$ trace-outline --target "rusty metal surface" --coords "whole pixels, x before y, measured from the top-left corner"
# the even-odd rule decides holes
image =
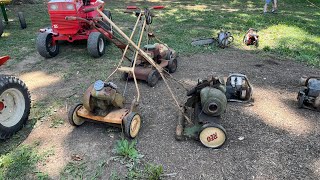
[[[82,107],[77,111],[77,115],[82,117],[85,118],[92,120],[108,123],[121,124],[123,119],[130,111],[129,109],[122,109],[114,110],[109,113],[105,116],[96,116],[83,107]]]
[[[85,92],[83,96],[83,100],[82,100],[84,108],[91,112],[93,111],[93,105],[91,99],[91,91],[93,88],[93,83]]]

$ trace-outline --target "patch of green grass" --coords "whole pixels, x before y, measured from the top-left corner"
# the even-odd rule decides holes
[[[43,156],[38,154],[36,150],[35,151],[35,147],[27,145],[22,145],[10,152],[10,153],[3,155],[0,156],[0,179],[29,179],[35,175],[37,177],[44,179],[46,174],[38,171],[35,171],[37,163],[43,159]]]
[[[139,160],[139,159],[143,157],[143,155],[139,154],[139,153],[136,148],[136,141],[134,141],[130,142],[125,139],[122,139],[117,141],[116,146],[114,150],[115,153],[119,156],[121,156],[125,158],[125,159],[129,159],[130,161],[134,161],[134,162]]]
[[[57,128],[64,124],[65,120],[61,118],[57,117],[54,117],[51,122],[50,127],[51,128]]]
[[[75,162],[71,161],[73,162],[68,162],[68,163],[64,168],[62,172],[60,174],[60,179],[84,179],[85,172],[87,167],[85,162]]]
[[[162,174],[163,174],[163,169],[162,165],[147,164],[146,166],[145,164],[145,168],[144,170],[147,177],[146,178],[150,180],[158,180],[160,179]]]

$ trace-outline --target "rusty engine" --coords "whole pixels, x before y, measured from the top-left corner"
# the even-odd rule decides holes
[[[87,89],[85,93],[83,98],[83,102],[84,108],[90,112],[96,114],[94,115],[104,116],[114,109],[119,108],[124,108],[125,98],[118,92],[117,87],[114,83],[110,82],[106,83],[100,80],[98,80]]]
[[[302,77],[300,80],[300,84],[302,87],[298,94],[297,100],[298,98],[298,104],[299,108],[305,108],[320,111],[320,77]]]

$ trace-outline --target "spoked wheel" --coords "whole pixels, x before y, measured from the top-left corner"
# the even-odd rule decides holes
[[[79,103],[80,104],[77,104],[70,108],[69,112],[68,113],[68,120],[70,124],[74,126],[78,126],[82,125],[85,121],[85,119],[77,115],[77,112],[83,105]]]
[[[21,29],[25,29],[27,26],[25,18],[23,13],[22,12],[18,12],[18,18],[20,23]]]
[[[4,26],[2,20],[0,18],[0,38],[2,35],[4,30]]]
[[[37,38],[37,49],[40,55],[46,58],[48,58],[55,57],[59,52],[59,46],[57,42],[54,44],[53,40],[52,33],[44,32],[42,33],[40,33]]]
[[[93,32],[91,33],[90,34],[87,43],[87,48],[90,55],[95,58],[101,57],[105,52],[105,39],[103,35],[99,32]]]
[[[4,139],[8,138],[23,127],[27,120],[30,112],[30,105],[31,101],[29,92],[26,86],[22,81],[15,77],[9,76],[2,76],[0,79],[0,139]]]
[[[212,148],[218,148],[222,146],[225,142],[227,138],[225,129],[221,126],[217,124],[211,123],[210,124],[206,124],[202,126],[199,136],[199,138],[202,144],[207,147]]]
[[[134,112],[130,112],[127,116],[124,117],[123,122],[126,136],[130,138],[134,138],[138,135],[141,125],[141,117],[138,113]]]
[[[149,74],[147,80],[147,82],[150,87],[154,87],[157,83],[160,77],[160,75],[158,71],[156,70],[152,70]]]

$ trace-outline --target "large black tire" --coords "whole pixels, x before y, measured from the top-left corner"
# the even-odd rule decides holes
[[[46,58],[48,58],[55,57],[59,52],[59,46],[57,42],[56,43],[53,47],[52,44],[53,42],[52,33],[44,32],[42,33],[40,33],[37,38],[37,49],[40,55]]]
[[[226,131],[222,126],[214,123],[211,123],[203,125],[199,133],[199,139],[202,144],[206,147],[211,148],[218,148],[222,146],[225,142],[227,138]]]
[[[127,116],[124,117],[123,122],[125,133],[126,136],[130,138],[134,138],[138,135],[141,125],[141,117],[138,113],[134,112],[132,112],[127,115]]]
[[[113,26],[112,28],[111,24],[104,20],[102,23],[99,24],[105,29],[111,31],[112,34],[113,32]],[[105,9],[104,8],[103,13],[111,20],[112,20],[112,16],[110,11]]]
[[[152,70],[149,74],[147,80],[147,82],[150,87],[154,87],[157,83],[160,77],[160,75],[158,71],[156,70]]]
[[[20,23],[21,29],[25,29],[27,26],[25,18],[23,13],[22,12],[18,12],[18,18]]]
[[[4,29],[3,21],[0,19],[0,38],[2,36]]]
[[[22,128],[26,122],[30,113],[30,107],[31,101],[30,94],[26,86],[22,81],[17,78],[12,76],[7,76],[5,75],[0,77],[0,114],[1,112],[0,121],[0,139],[6,139],[10,137]]]
[[[101,57],[105,52],[105,37],[99,32],[94,32],[90,33],[87,43],[87,48],[90,55],[95,58]]]
[[[77,115],[77,111],[84,105],[79,103],[77,104],[76,104],[69,109],[68,116],[68,121],[72,126],[76,126],[76,127],[80,126],[85,122],[85,118],[83,118]]]

